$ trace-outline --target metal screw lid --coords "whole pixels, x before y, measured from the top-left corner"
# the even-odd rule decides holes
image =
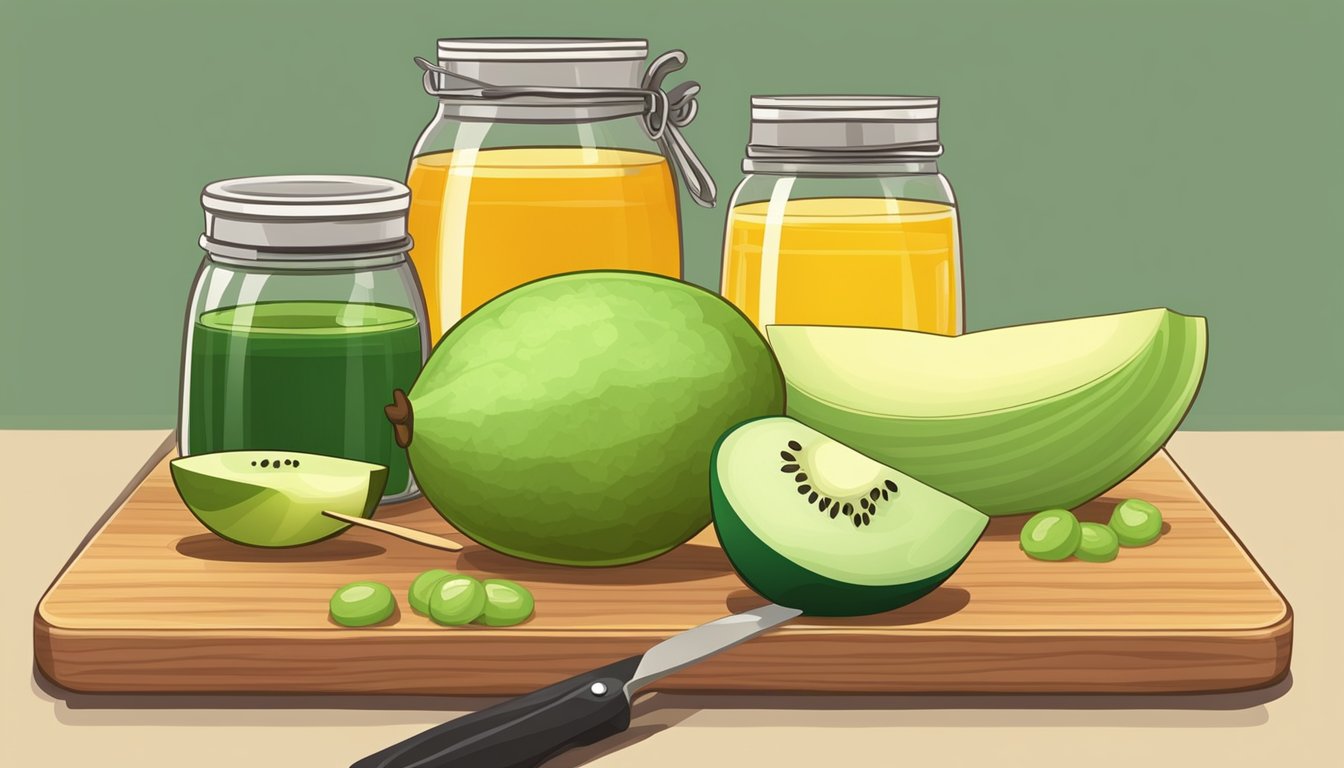
[[[200,200],[205,213],[205,230],[201,244],[212,252],[219,250],[298,255],[308,251],[317,254],[353,254],[391,251],[408,245],[406,218],[410,196],[409,189],[401,183],[379,177],[327,175],[290,175],[237,178],[217,181],[205,187]]]
[[[649,44],[643,39],[560,38],[443,38],[436,43],[439,66],[457,78],[500,86],[521,85],[532,86],[631,88],[638,86]]]
[[[751,98],[751,131],[746,154],[748,159],[835,162],[850,159],[861,162],[938,157],[943,152],[938,133],[939,98],[923,96],[825,95],[798,95],[794,96],[756,96]]]

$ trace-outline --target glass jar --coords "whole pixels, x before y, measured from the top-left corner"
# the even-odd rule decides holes
[[[936,166],[943,149],[938,138],[938,98],[892,96],[783,96],[751,98],[751,135],[742,169],[748,174],[734,192],[726,225],[721,293],[762,328],[775,323],[889,327],[952,335],[963,332],[962,269],[958,214],[951,186]]]
[[[680,50],[664,54],[642,72],[648,51],[645,40],[529,38],[439,39],[437,65],[418,58],[427,92],[438,98],[437,110],[412,150],[406,181],[413,193],[409,227],[415,244],[411,255],[423,285],[432,339],[437,337],[470,310],[514,286],[549,275],[588,269],[628,269],[679,277],[682,273],[679,214],[674,167],[698,204],[713,205],[714,183],[679,131],[695,117],[698,85],[690,81],[664,93],[661,80],[686,63]]]
[[[275,176],[226,180],[209,184],[202,193],[206,229],[199,243],[207,251],[192,289],[184,346],[178,438],[180,454],[249,449],[275,449],[330,455],[385,465],[389,473],[383,501],[400,501],[417,493],[404,450],[398,447],[383,409],[397,388],[409,390],[424,362],[428,345],[418,284],[406,253],[410,243],[404,226],[410,191],[398,182],[378,178],[341,176]]]

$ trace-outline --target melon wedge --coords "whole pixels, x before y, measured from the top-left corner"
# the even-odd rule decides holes
[[[766,331],[786,377],[788,415],[991,516],[1022,514],[1055,507],[1071,508],[1111,488],[1150,458],[1175,431],[1196,395],[1204,371],[1207,343],[1206,320],[1158,308],[1127,313],[1010,327],[951,337],[899,330],[811,326],[771,326]]]
[[[989,522],[987,517],[963,503],[879,463],[787,417],[767,417],[742,423],[724,435],[713,450],[710,487],[715,528],[725,553],[745,583],[762,596],[778,604],[799,609],[809,615],[838,616],[866,615],[902,607],[934,591],[963,563]]]
[[[291,547],[310,543],[342,533],[350,524],[321,515],[323,509],[359,517],[370,517],[378,504],[387,479],[387,468],[376,464],[293,451],[247,450],[199,454],[170,461],[171,476],[180,496],[196,518],[213,533],[234,542],[257,547]]]

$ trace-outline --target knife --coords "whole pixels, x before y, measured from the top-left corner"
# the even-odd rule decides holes
[[[591,744],[626,730],[630,726],[631,704],[639,690],[650,683],[761,634],[800,615],[801,611],[772,604],[749,611],[730,615],[679,633],[657,644],[642,655],[633,656],[443,724],[355,762],[351,768],[532,768],[572,747]]]

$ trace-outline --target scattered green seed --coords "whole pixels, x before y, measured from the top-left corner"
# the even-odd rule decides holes
[[[1141,547],[1152,543],[1161,535],[1162,519],[1160,511],[1155,505],[1140,499],[1129,499],[1122,502],[1115,507],[1109,521],[1109,526],[1115,534],[1120,545],[1131,547]]]
[[[1078,559],[1091,562],[1106,562],[1116,559],[1119,547],[1119,543],[1116,535],[1110,527],[1099,523],[1083,522],[1080,526],[1080,541],[1074,554]]]
[[[1081,528],[1077,520],[1069,510],[1055,509],[1038,513],[1029,519],[1022,529],[1020,536],[1021,548],[1031,557],[1042,560],[1053,561],[1062,560],[1072,555],[1077,548],[1081,537]]]
[[[422,573],[413,581],[408,592],[408,602],[412,609],[419,613],[428,615],[430,608],[430,598],[432,589],[443,580],[456,574],[442,569],[433,569]]]
[[[330,600],[330,616],[336,623],[351,627],[362,627],[379,623],[391,617],[397,606],[392,592],[385,584],[369,581],[362,581],[347,584],[337,589]]]
[[[532,614],[534,607],[534,598],[527,589],[512,581],[500,579],[489,579],[484,582],[485,592],[485,602],[484,611],[480,617],[479,623],[490,626],[511,626],[522,622]]]
[[[486,590],[478,580],[470,576],[459,574],[453,574],[434,584],[430,591],[429,616],[438,623],[446,625],[464,625],[476,620],[486,608]]]

